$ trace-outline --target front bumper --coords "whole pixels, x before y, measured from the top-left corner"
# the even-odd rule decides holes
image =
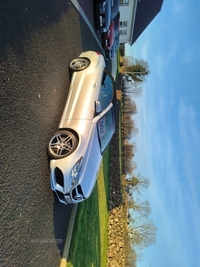
[[[82,202],[84,199],[83,193],[81,187],[81,185],[71,185],[71,179],[66,179],[68,178],[64,176],[66,175],[57,167],[53,168],[51,167],[50,173],[51,171],[50,180],[51,188],[55,193],[60,202],[66,204],[74,204]]]

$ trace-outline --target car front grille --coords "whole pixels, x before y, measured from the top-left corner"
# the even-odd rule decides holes
[[[64,187],[64,179],[62,171],[57,167],[55,169],[55,173],[56,183],[63,187]]]
[[[84,198],[82,189],[80,185],[79,185],[73,189],[72,192],[72,198],[77,202],[78,200],[78,202],[83,200]]]

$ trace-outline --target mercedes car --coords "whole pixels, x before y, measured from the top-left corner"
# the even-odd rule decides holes
[[[92,51],[82,52],[78,58],[71,61],[69,68],[72,72],[70,85],[68,95],[57,131],[51,137],[48,143],[47,148],[50,159],[50,181],[51,187],[57,196],[60,202],[65,204],[72,203],[78,203],[88,198],[92,192],[96,182],[103,154],[112,138],[115,131],[115,102],[116,98],[114,81],[112,77],[105,68],[105,59],[100,53]]]

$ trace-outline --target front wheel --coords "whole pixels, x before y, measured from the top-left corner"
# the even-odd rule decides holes
[[[54,134],[50,140],[47,147],[50,157],[56,159],[63,158],[73,153],[77,146],[78,142],[77,138],[72,132],[68,131],[59,131]]]
[[[87,58],[79,58],[77,59],[73,59],[70,64],[70,66],[69,66],[71,70],[76,71],[80,71],[85,69],[89,66],[90,62],[91,61]]]

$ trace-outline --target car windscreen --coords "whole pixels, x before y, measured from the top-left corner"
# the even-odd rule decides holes
[[[116,19],[119,15],[120,17],[119,10],[119,1],[118,0],[114,0],[113,7],[112,5],[111,19]]]
[[[100,92],[99,93],[99,97],[98,99],[101,105],[102,110],[106,109],[108,106],[112,101],[114,93],[114,89],[113,80],[106,72],[104,72],[101,84]]]
[[[115,129],[115,122],[113,114],[113,108],[112,108],[98,121],[97,126],[99,139],[101,152],[102,154],[108,145],[111,139]]]

